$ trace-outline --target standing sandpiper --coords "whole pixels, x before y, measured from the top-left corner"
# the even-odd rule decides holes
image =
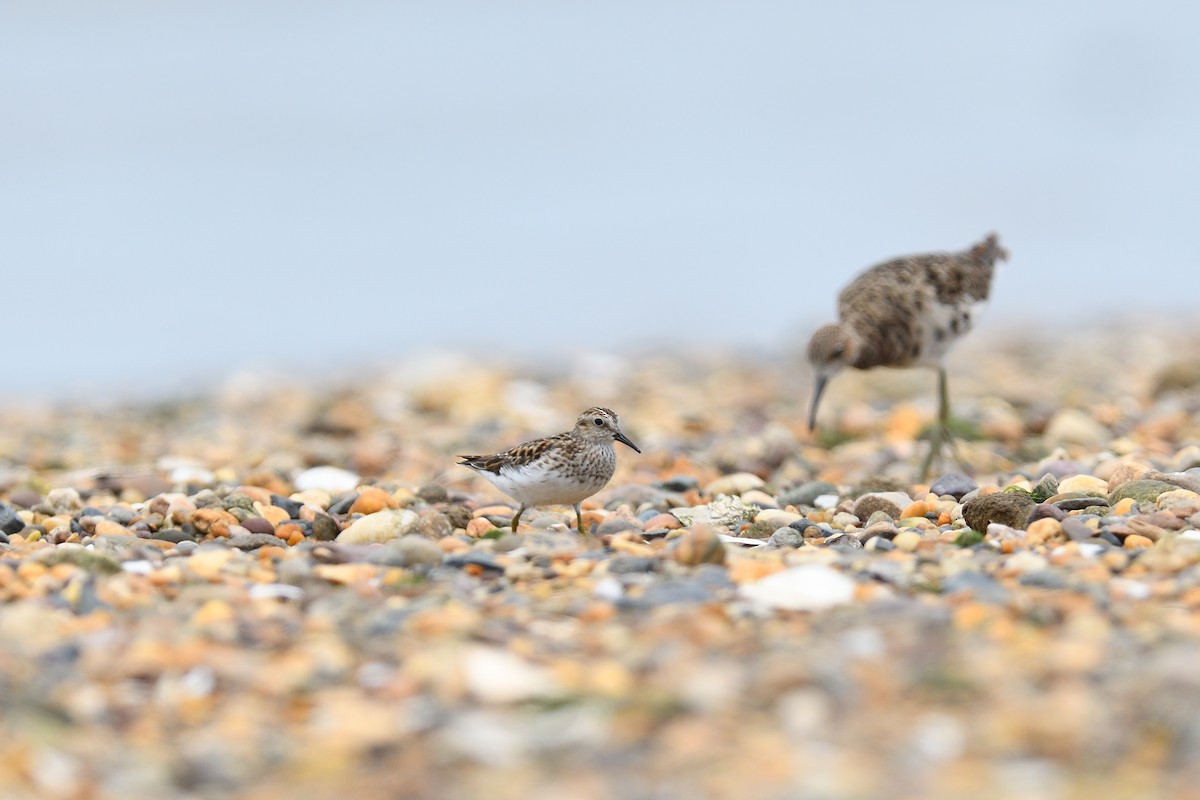
[[[853,280],[838,296],[839,323],[827,325],[814,332],[807,353],[816,375],[808,428],[814,429],[818,404],[828,380],[844,367],[867,369],[878,366],[897,367],[924,366],[937,368],[939,379],[939,411],[929,453],[922,466],[920,479],[924,480],[935,456],[946,443],[961,466],[948,426],[949,401],[944,358],[950,346],[968,331],[986,303],[996,261],[1009,257],[993,233],[963,252],[921,254],[898,258],[872,267]]]
[[[516,533],[521,515],[528,507],[552,504],[568,504],[574,507],[577,517],[577,529],[583,534],[581,502],[604,487],[613,475],[617,463],[613,441],[619,441],[640,453],[640,449],[621,432],[618,415],[608,408],[594,407],[582,412],[571,431],[530,441],[495,455],[460,455],[460,464],[473,469],[502,491],[519,502],[520,506],[511,523],[511,530]]]

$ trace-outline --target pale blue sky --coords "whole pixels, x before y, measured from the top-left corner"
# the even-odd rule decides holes
[[[957,249],[996,229],[1014,256],[998,276],[988,321],[1196,307],[1200,197],[1200,6],[1186,3],[801,3],[191,2],[57,3],[42,0],[0,4],[0,259],[5,277],[7,376],[0,394],[119,385],[163,386],[253,363],[307,368],[441,347],[502,347],[522,351],[617,350],[659,342],[785,347],[834,315],[834,294],[855,272],[886,257],[925,249]]]

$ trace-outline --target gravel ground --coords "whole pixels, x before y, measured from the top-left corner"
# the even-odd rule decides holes
[[[956,428],[970,477],[949,463],[931,484],[913,482],[935,406],[933,375],[919,370],[840,375],[829,389],[816,435],[804,429],[808,371],[794,355],[596,356],[542,368],[441,355],[359,372],[333,384],[240,374],[190,398],[156,403],[0,410],[0,777],[6,798],[463,798],[932,797],[1031,798],[1192,797],[1200,779],[1200,364],[1178,345],[1196,335],[1096,328],[1031,338],[1018,331],[967,341],[950,364]],[[519,536],[508,531],[512,502],[452,459],[566,429],[582,407],[612,406],[644,455],[622,450],[614,481],[584,506],[591,537],[575,535],[570,508],[529,510]]]

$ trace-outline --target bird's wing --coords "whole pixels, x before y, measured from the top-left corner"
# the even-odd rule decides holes
[[[502,468],[520,468],[537,460],[560,445],[568,435],[564,433],[523,443],[515,447],[500,453],[491,455],[460,455],[459,458],[464,459],[458,463],[479,471],[484,471],[500,474]]]

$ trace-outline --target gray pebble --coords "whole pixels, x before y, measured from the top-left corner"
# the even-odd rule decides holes
[[[1075,541],[1089,541],[1097,534],[1081,520],[1074,518],[1067,518],[1061,522],[1064,531],[1070,540]]]
[[[0,532],[7,534],[17,533],[24,529],[25,525],[24,521],[20,518],[14,509],[6,503],[0,502]]]
[[[768,546],[775,547],[801,547],[804,543],[804,536],[802,531],[789,526],[780,528],[773,533],[768,541]]]
[[[273,535],[269,534],[255,533],[249,533],[229,537],[227,542],[230,547],[236,548],[242,550],[254,550],[264,546],[273,546],[281,544],[281,540]]]
[[[963,570],[944,579],[941,586],[943,593],[950,594],[964,591],[970,592],[973,597],[981,602],[992,604],[1006,604],[1011,593],[994,579],[984,573],[968,570]]]
[[[960,473],[952,473],[939,477],[930,487],[930,492],[939,496],[952,495],[956,500],[960,500],[967,494],[978,489],[976,482],[968,476]]]
[[[830,483],[822,481],[810,481],[799,486],[788,490],[778,495],[778,500],[782,505],[805,506],[813,506],[817,497],[824,495],[838,493],[838,488]]]
[[[177,544],[184,542],[194,542],[194,536],[178,529],[172,528],[165,528],[151,534],[150,538],[152,539],[171,542]]]
[[[383,546],[378,553],[372,553],[370,559],[373,563],[404,567],[411,567],[420,565],[437,566],[443,563],[443,553],[436,543],[426,537],[415,534],[408,534]]]
[[[689,475],[676,475],[668,478],[655,484],[655,486],[666,491],[677,492],[685,492],[690,490],[699,489],[699,484],[698,479]]]
[[[429,484],[419,488],[417,494],[421,499],[430,504],[443,503],[448,501],[448,494],[445,488],[435,484]]]
[[[1054,504],[1046,503],[1041,503],[1034,506],[1027,519],[1027,524],[1043,518],[1050,518],[1060,521],[1065,520],[1067,516],[1064,510]]]
[[[1063,589],[1068,588],[1069,582],[1063,574],[1053,570],[1047,569],[1043,570],[1036,570],[1024,573],[1018,578],[1018,582],[1024,586],[1052,589]]]
[[[618,602],[618,606],[630,608],[642,608],[676,604],[697,604],[709,602],[717,598],[712,588],[701,581],[681,579],[664,581],[651,584],[639,597],[626,595]]]
[[[616,556],[608,562],[608,572],[616,574],[642,573],[655,571],[658,565],[656,559],[647,557],[627,556]]]

